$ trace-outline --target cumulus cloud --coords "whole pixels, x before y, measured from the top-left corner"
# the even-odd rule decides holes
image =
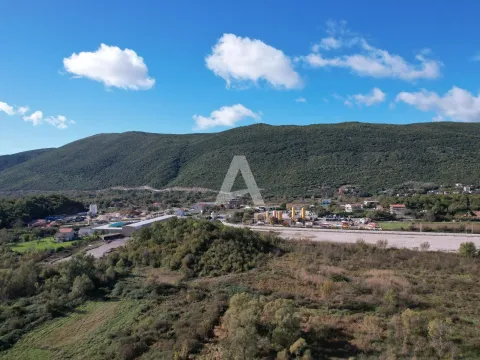
[[[74,53],[69,57],[63,59],[64,68],[68,72],[80,78],[86,78],[103,83],[107,87],[114,87],[122,89],[141,90],[151,89],[155,83],[155,79],[148,76],[148,69],[142,57],[138,56],[136,52],[130,49],[120,49],[119,47],[102,44],[96,52],[86,52]]]
[[[295,101],[298,103],[306,103],[307,101],[305,98],[301,97],[299,99],[298,97]]]
[[[15,113],[14,108],[8,104],[4,102],[0,102],[0,110],[8,115],[14,115]]]
[[[261,119],[260,113],[256,113],[240,104],[237,104],[232,106],[224,106],[219,109],[212,112],[209,117],[205,117],[200,115],[194,115],[193,118],[196,124],[195,129],[202,130],[214,127],[220,126],[233,127],[238,122],[246,118],[251,118],[257,121]]]
[[[441,96],[436,93],[425,90],[424,89],[418,92],[401,92],[396,97],[396,102],[402,102],[415,107],[422,111],[434,111],[436,114],[432,121],[441,121],[445,119],[467,122],[480,122],[480,95],[475,96],[463,89],[454,86],[445,94]]]
[[[207,68],[211,70],[218,76],[222,77],[226,82],[228,87],[236,85],[245,86],[252,84],[257,84],[261,79],[276,88],[291,89],[301,87],[302,83],[300,76],[293,68],[291,60],[282,51],[270,46],[259,40],[253,39],[246,37],[240,37],[233,34],[224,34],[213,47],[212,52],[205,60]]]
[[[306,56],[300,57],[296,59],[316,68],[345,68],[360,76],[368,76],[378,78],[395,78],[407,81],[413,81],[419,79],[434,79],[439,77],[442,63],[428,58],[430,52],[427,48],[423,50],[415,56],[416,62],[414,63],[409,62],[400,56],[370,45],[366,39],[349,31],[346,27],[345,21],[340,23],[330,22],[327,25],[327,32],[329,36],[324,38],[317,44],[312,47],[313,52]],[[321,53],[321,50],[341,49],[348,50],[350,52],[342,55],[328,57]],[[351,51],[355,49],[358,51]]]
[[[371,92],[366,94],[357,94],[349,96],[349,100],[354,101],[357,105],[362,105],[371,106],[385,101],[386,95],[383,91],[378,88],[373,88]]]
[[[25,120],[23,121],[32,122],[33,125],[36,126],[42,123],[43,118],[43,114],[42,111],[35,111],[35,112],[28,116],[24,116],[23,118]]]

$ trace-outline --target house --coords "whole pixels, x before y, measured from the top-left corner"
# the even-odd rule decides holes
[[[398,216],[402,216],[405,215],[406,211],[406,209],[405,205],[401,204],[394,204],[390,205],[390,213]]]
[[[345,211],[350,213],[362,210],[362,205],[358,203],[354,203],[356,204],[346,204],[345,207]]]
[[[91,228],[89,227],[79,228],[78,236],[81,238],[92,235],[94,232],[95,231]]]
[[[365,200],[364,202],[364,206],[368,208],[375,208],[377,206],[378,202],[379,201],[371,200]]]
[[[228,209],[238,209],[242,203],[242,199],[237,197],[238,198],[233,198],[229,200],[225,203],[225,207]]]
[[[215,206],[215,203],[211,202],[204,202],[202,203],[197,203],[192,206],[190,210],[191,212],[196,213],[202,213],[202,214]]]
[[[57,232],[55,236],[56,242],[60,242],[71,241],[75,238],[75,232],[73,228],[60,228],[58,232]]]

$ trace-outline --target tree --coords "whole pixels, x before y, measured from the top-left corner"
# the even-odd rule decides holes
[[[77,276],[74,281],[72,286],[72,290],[71,292],[74,297],[82,297],[92,290],[95,289],[95,286],[91,279],[85,274],[80,275],[82,276]]]

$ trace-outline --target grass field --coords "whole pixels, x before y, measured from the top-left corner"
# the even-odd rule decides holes
[[[126,325],[130,323],[138,311],[138,304],[133,301],[124,301],[98,302],[92,301],[78,308],[76,312],[67,316],[50,321],[27,335],[8,351],[0,355],[1,360],[19,359],[26,360],[43,360],[73,358],[78,359],[104,359],[106,351],[110,343],[108,335],[121,331]]]
[[[60,247],[64,247],[64,248],[72,246],[72,242],[57,243],[53,237],[49,237],[38,240],[27,242],[13,244],[11,248],[12,250],[17,252],[22,253],[26,252],[30,250],[33,251],[37,251],[51,249],[55,249]]]
[[[464,232],[471,233],[473,228],[473,233],[480,233],[480,223],[476,222],[420,222],[378,222],[377,224],[384,230],[396,230],[400,231],[404,230],[409,231],[420,231],[420,224],[423,231],[439,231]],[[410,229],[413,225],[416,229]]]

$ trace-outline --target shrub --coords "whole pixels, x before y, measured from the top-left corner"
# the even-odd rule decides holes
[[[461,244],[460,245],[459,252],[461,256],[472,258],[477,256],[478,254],[475,244],[472,242],[466,242]]]
[[[449,321],[445,320],[434,319],[428,323],[428,334],[431,346],[437,353],[440,358],[444,358],[447,353],[453,351],[453,344],[450,338],[452,333],[452,330]]]
[[[388,240],[384,239],[386,240],[378,240],[376,244],[377,246],[378,247],[382,249],[386,249],[388,245]]]
[[[420,250],[423,251],[428,251],[430,249],[430,245],[429,242],[422,242],[420,245]]]

